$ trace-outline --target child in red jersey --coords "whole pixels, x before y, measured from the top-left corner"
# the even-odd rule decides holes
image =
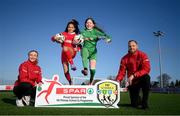
[[[61,59],[64,71],[65,76],[71,86],[72,83],[71,78],[69,71],[69,63],[70,65],[72,70],[75,71],[76,69],[76,65],[75,67],[73,59],[76,55],[76,52],[80,50],[80,49],[75,43],[74,45],[74,40],[75,36],[79,34],[80,32],[78,27],[78,23],[77,21],[73,19],[72,21],[68,22],[67,26],[64,32],[61,33],[56,35],[51,38],[53,42],[61,43],[62,49]]]

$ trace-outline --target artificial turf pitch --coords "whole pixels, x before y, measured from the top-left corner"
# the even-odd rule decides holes
[[[152,114],[161,115],[180,115],[180,94],[168,94],[154,93],[150,93],[149,102],[149,109],[143,110],[130,107],[129,103],[130,103],[129,97],[128,93],[121,93],[120,97],[120,101],[118,105],[119,105],[119,109],[97,108],[37,108],[33,106],[17,107],[16,108],[15,99],[16,99],[12,92],[2,92],[1,90],[0,95],[0,115],[27,115],[25,114],[32,115],[132,115],[154,115]]]

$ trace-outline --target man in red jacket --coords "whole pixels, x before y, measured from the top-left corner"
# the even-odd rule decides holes
[[[140,108],[144,109],[148,108],[148,100],[150,85],[150,78],[149,74],[150,70],[150,62],[148,56],[143,52],[139,50],[138,49],[138,43],[134,40],[130,40],[128,43],[128,52],[122,59],[120,65],[119,71],[117,77],[116,76],[116,81],[120,81],[121,82],[125,76],[127,70],[128,84],[128,88],[130,96],[131,101],[131,105],[134,107],[139,107],[137,106],[142,105],[142,107]],[[139,97],[140,90],[142,88],[143,97],[142,95],[142,102],[141,99],[140,95]],[[141,100],[141,105],[140,103]]]
[[[15,82],[13,91],[16,96],[17,96],[16,103],[17,106],[20,107],[24,106],[24,104],[29,106],[31,97],[34,98],[35,98],[36,85],[39,84],[41,85],[42,84],[41,69],[37,64],[38,64],[38,52],[34,50],[33,50],[28,53],[28,60],[21,64],[19,68],[19,71],[18,80]]]

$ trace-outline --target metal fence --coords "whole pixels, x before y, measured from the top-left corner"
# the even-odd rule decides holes
[[[16,80],[6,80],[0,79],[0,85],[13,85],[15,81]]]
[[[158,93],[180,93],[180,88],[151,88],[151,92]]]

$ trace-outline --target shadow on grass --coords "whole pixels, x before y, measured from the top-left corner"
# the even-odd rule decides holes
[[[119,107],[132,107],[131,104],[118,104]]]
[[[1,100],[5,103],[13,105],[16,105],[15,100],[15,99],[4,98]]]

